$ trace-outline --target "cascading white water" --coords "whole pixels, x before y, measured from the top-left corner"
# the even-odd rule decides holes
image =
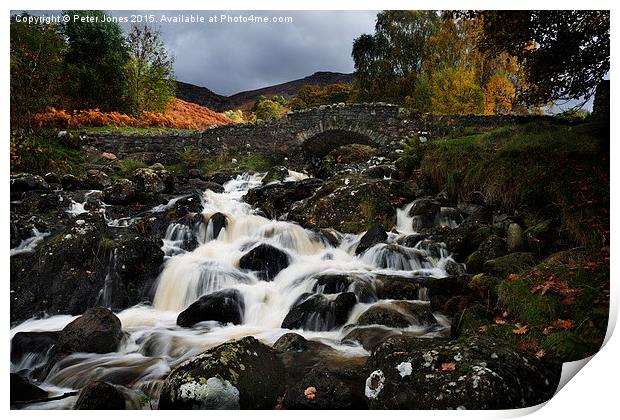
[[[395,243],[399,237],[411,233],[410,205],[397,211],[397,234],[390,233],[388,243],[377,244],[358,256],[354,252],[361,235],[343,235],[340,246],[333,247],[317,233],[290,222],[270,220],[257,214],[242,198],[249,189],[259,186],[264,174],[244,174],[225,184],[223,193],[205,191],[203,215],[206,221],[214,213],[222,213],[228,222],[215,239],[212,231],[199,234],[198,246],[192,252],[184,251],[182,244],[192,236],[192,227],[176,224],[169,225],[164,239],[163,250],[167,256],[163,270],[157,281],[157,287],[152,305],[138,305],[118,313],[123,329],[128,335],[118,352],[105,355],[74,354],[56,365],[42,386],[47,389],[78,389],[91,379],[112,380],[119,374],[131,378],[133,383],[140,384],[164,377],[171,367],[213,346],[231,339],[252,335],[268,343],[273,343],[288,330],[280,327],[291,307],[305,293],[315,293],[319,275],[344,274],[358,278],[346,289],[357,294],[369,289],[374,297],[374,275],[385,275],[442,277],[447,275],[442,268],[450,258],[445,248],[438,244],[432,249],[422,243],[411,249]],[[202,322],[191,328],[181,328],[175,324],[178,314],[203,295],[229,288],[237,290],[244,299],[243,325],[222,325],[212,321]],[[261,281],[256,273],[240,270],[239,259],[257,244],[269,244],[285,252],[290,264],[278,273],[272,281]],[[343,326],[329,331],[296,331],[307,338],[320,340],[349,355],[369,354],[360,346],[340,344],[344,335]],[[50,331],[62,329],[73,317],[61,316],[40,320],[30,320],[11,331]],[[364,311],[372,305],[385,303],[360,300],[351,312],[345,325],[354,323]],[[411,325],[410,330],[423,335],[427,330],[422,326]],[[289,177],[302,180],[306,175],[289,171]],[[447,328],[447,321],[437,315],[443,329]],[[429,299],[421,289],[420,299]],[[318,325],[326,320],[310,320]],[[326,295],[329,301],[337,295]]]

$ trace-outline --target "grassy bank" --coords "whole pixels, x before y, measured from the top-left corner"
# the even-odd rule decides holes
[[[481,133],[466,134],[436,140],[420,146],[408,148],[401,160],[417,158],[420,164],[420,173],[424,181],[436,189],[446,188],[455,199],[466,200],[481,195],[486,203],[511,211],[521,207],[558,213],[567,238],[581,245],[605,244],[609,238],[609,161],[605,154],[600,153],[600,142],[589,125],[564,125],[544,123],[530,123],[522,126],[508,126]]]
[[[44,129],[24,130],[12,131],[10,139],[10,166],[11,172],[25,172],[42,175],[48,172],[55,172],[59,174],[71,173],[78,175],[83,173],[84,154],[81,150],[81,144],[78,136],[70,136],[58,137],[58,130]]]

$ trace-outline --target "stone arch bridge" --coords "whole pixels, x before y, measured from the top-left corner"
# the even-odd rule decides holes
[[[280,120],[253,124],[240,124],[214,127],[202,131],[173,133],[169,132],[150,134],[134,133],[100,132],[86,135],[90,144],[100,150],[113,153],[119,158],[139,159],[148,163],[159,162],[166,164],[178,161],[177,151],[188,147],[212,153],[257,153],[289,158],[293,160],[321,158],[338,146],[356,143],[370,145],[386,151],[399,148],[401,140],[412,135],[421,134],[431,139],[465,127],[490,127],[523,122],[534,117],[504,116],[440,116],[413,113],[394,105],[379,103],[366,104],[342,104],[326,105],[289,113]]]

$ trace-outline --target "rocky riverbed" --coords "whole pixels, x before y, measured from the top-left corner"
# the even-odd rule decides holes
[[[547,401],[556,390],[562,363],[516,343],[511,336],[521,334],[501,305],[502,282],[505,278],[549,263],[555,252],[567,248],[556,238],[554,221],[527,226],[521,214],[501,212],[480,200],[458,201],[412,177],[403,177],[388,157],[362,156],[356,160],[321,166],[275,166],[267,172],[241,173],[231,170],[208,174],[198,171],[176,176],[159,163],[124,176],[101,169],[89,169],[84,176],[12,174],[11,178],[11,406],[26,409],[210,409],[214,408],[269,409],[366,409],[492,409],[526,407]],[[516,334],[490,334],[506,325]]]

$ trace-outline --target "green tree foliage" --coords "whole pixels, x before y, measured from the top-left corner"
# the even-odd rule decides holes
[[[64,90],[72,102],[73,108],[98,108],[103,111],[116,111],[125,109],[126,81],[125,65],[129,59],[127,47],[121,29],[117,23],[109,21],[104,21],[105,13],[101,11],[66,11],[69,16],[78,16],[83,19],[72,19],[64,25],[63,30],[68,42],[68,47],[65,60],[66,68],[66,85]]]
[[[412,90],[416,79],[422,68],[427,40],[439,29],[439,15],[433,11],[383,11],[378,14],[374,35],[364,34],[354,40],[352,54],[356,71],[356,88],[359,92],[359,100],[366,101],[382,100],[397,103],[405,103],[405,98]]]
[[[127,93],[128,108],[134,115],[146,111],[163,112],[170,101],[174,98],[175,88],[173,69],[173,59],[167,51],[161,38],[161,34],[145,25],[141,27],[134,26],[127,38],[130,58],[125,67],[127,76]]]
[[[540,104],[548,101],[582,97],[586,100],[592,96],[598,84],[610,70],[610,11],[574,10],[541,10],[539,11],[486,11],[477,13],[482,23],[481,35],[478,40],[478,47],[490,57],[495,57],[502,53],[506,52],[516,57],[523,66],[524,73],[530,85],[528,90],[524,94],[529,103]]]
[[[11,126],[31,126],[31,114],[43,111],[46,107],[56,105],[59,100],[60,92],[60,82],[62,75],[64,50],[66,45],[58,25],[50,24],[29,24],[17,21],[13,16],[10,23],[10,88]],[[22,17],[29,16],[23,12]]]

